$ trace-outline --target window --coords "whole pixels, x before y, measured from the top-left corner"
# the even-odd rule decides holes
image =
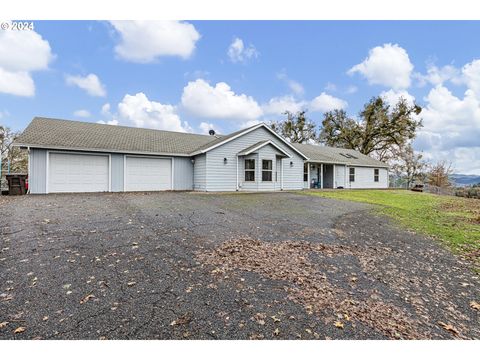
[[[309,167],[308,163],[305,163],[304,166],[304,182],[308,182],[308,165]]]
[[[355,180],[355,168],[351,167],[349,169],[349,180],[350,182],[354,182]]]
[[[379,169],[374,169],[374,182],[379,182]]]
[[[255,159],[246,159],[245,162],[245,181],[255,181]]]
[[[262,181],[272,181],[272,160],[262,160]]]

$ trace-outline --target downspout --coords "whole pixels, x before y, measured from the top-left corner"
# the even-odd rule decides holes
[[[30,147],[27,147],[28,159],[27,180],[28,182],[28,189],[27,194],[30,194],[31,182],[30,174],[31,172],[31,162],[30,160],[31,156],[30,151]]]
[[[284,168],[283,163],[283,158],[281,161],[281,191],[285,190],[283,188],[283,166]]]

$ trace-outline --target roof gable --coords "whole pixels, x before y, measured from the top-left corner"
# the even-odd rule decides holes
[[[309,158],[300,150],[295,147],[289,142],[281,136],[274,131],[268,126],[264,123],[260,123],[256,125],[249,128],[240,130],[234,133],[228,135],[216,141],[206,145],[202,147],[198,150],[191,154],[195,155],[207,152],[214,149],[227,143],[251,132],[257,129],[262,127],[271,133],[280,140],[286,145],[305,159]]]
[[[261,141],[252,145],[241,151],[236,155],[243,156],[245,156],[250,154],[266,146],[271,146],[274,148],[279,152],[290,158],[291,156],[290,154],[285,151],[273,142],[271,140],[267,140],[265,141]]]

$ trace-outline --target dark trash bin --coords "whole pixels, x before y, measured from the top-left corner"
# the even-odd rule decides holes
[[[9,195],[25,195],[27,191],[27,174],[8,174],[10,175],[6,175],[6,178],[8,183],[9,191]]]

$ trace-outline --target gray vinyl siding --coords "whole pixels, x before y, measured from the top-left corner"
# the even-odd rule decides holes
[[[30,193],[35,194],[42,194],[46,193],[46,160],[47,152],[45,149],[41,149],[32,148],[30,151],[30,162],[29,166],[30,168],[29,181],[29,185]]]
[[[124,191],[124,158],[123,154],[111,154],[111,192],[120,192]]]
[[[278,167],[276,159],[276,155],[282,154],[276,149],[270,145],[268,145],[260,149],[256,153],[246,156],[239,157],[239,190],[254,191],[269,191],[280,190],[280,176],[281,168],[276,168]],[[255,181],[245,181],[245,159],[255,159]],[[262,160],[272,160],[272,182],[266,182],[262,181]],[[278,172],[278,182],[275,181],[277,170]]]
[[[207,190],[206,185],[207,166],[206,168],[207,159],[205,154],[202,154],[197,156],[193,159],[195,160],[193,170],[194,186],[194,190],[205,191]]]
[[[209,151],[206,158],[207,162],[206,180],[207,186],[207,191],[235,191],[237,174],[236,154],[252,145],[261,141],[270,140],[285,151],[291,155],[291,158],[286,158],[282,160],[283,168],[283,188],[286,190],[303,188],[303,158],[269,131],[261,127]],[[239,160],[239,181],[244,179]],[[256,172],[256,180],[261,179],[261,173]],[[262,165],[257,161],[256,168]],[[226,164],[223,158],[227,159]]]
[[[174,160],[174,190],[193,190],[194,172],[193,164],[192,163],[191,158],[187,158],[176,157]]]
[[[379,168],[379,181],[377,182],[374,181],[374,167],[361,167],[355,166],[355,182],[348,182],[347,188],[357,189],[378,188],[388,188],[388,170],[385,168]]]

